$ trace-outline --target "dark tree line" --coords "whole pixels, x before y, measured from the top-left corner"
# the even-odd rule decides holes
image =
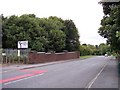
[[[17,42],[20,41],[28,40],[29,44],[29,48],[33,49],[32,50],[48,52],[49,51],[53,51],[60,52],[63,50],[74,51],[78,51],[79,49],[79,38],[78,31],[73,21],[71,20],[64,20],[55,16],[51,16],[48,18],[39,18],[37,17],[33,14],[23,14],[25,15],[17,16],[13,15],[9,17],[4,17],[2,14],[2,48],[17,48]]]

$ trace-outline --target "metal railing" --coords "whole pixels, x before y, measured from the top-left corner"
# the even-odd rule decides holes
[[[27,63],[28,61],[28,54],[30,51],[30,49],[20,49],[20,56],[18,56],[18,49],[2,49],[2,62],[3,64],[6,63],[7,64],[14,63],[12,64],[17,63]]]

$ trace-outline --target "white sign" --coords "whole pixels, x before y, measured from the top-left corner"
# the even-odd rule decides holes
[[[18,41],[18,48],[28,48],[28,41]]]

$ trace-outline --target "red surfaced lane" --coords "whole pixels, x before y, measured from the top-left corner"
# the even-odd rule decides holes
[[[25,74],[27,75],[23,75],[10,78],[2,80],[0,80],[0,83],[4,83],[16,80],[27,77],[32,76],[34,75],[32,74]]]
[[[21,70],[19,71],[26,72],[30,72],[34,74],[40,74],[48,71],[44,70]]]
[[[23,75],[10,78],[2,80],[0,80],[0,83],[4,83],[16,80],[28,77],[33,76],[39,74],[41,74],[47,71],[45,70],[22,70],[20,71],[31,72],[31,74],[27,74]]]

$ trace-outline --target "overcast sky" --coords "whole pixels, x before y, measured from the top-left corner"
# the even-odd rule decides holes
[[[107,41],[97,33],[100,26],[100,20],[102,19],[103,15],[102,6],[98,4],[99,0],[2,0],[0,3],[0,13],[4,15],[5,16],[17,15],[28,14],[34,14],[38,17],[42,18],[43,17],[55,16],[59,17],[63,19],[71,19],[73,20],[75,24],[78,29],[80,37],[80,41],[82,44],[85,43],[95,45],[99,45],[100,43],[104,43]]]

